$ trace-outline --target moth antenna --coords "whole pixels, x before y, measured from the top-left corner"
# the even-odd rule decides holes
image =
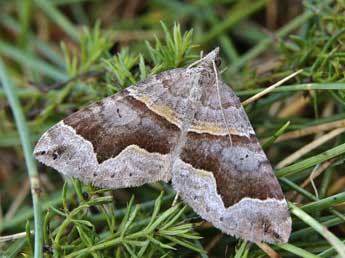
[[[214,71],[215,73],[216,85],[217,89],[217,93],[220,107],[222,115],[223,120],[226,127],[227,132],[229,137],[230,143],[231,148],[232,146],[232,140],[231,135],[228,124],[226,120],[224,109],[222,105],[220,91],[219,81],[218,77],[218,73],[216,67],[215,61],[213,60],[212,62]]]

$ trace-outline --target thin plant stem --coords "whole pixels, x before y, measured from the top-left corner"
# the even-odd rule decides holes
[[[36,164],[33,159],[32,152],[31,140],[25,117],[23,111],[16,94],[14,86],[7,72],[4,64],[0,58],[0,79],[9,103],[12,110],[20,138],[24,154],[26,164],[30,181],[33,205],[34,215],[35,241],[34,257],[38,258],[42,257],[43,244],[42,223],[42,212],[40,200],[40,186],[38,174]]]

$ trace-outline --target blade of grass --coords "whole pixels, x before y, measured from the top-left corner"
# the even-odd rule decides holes
[[[290,208],[290,212],[309,225],[317,232],[325,238],[336,250],[341,257],[345,257],[345,245],[331,232],[324,226],[317,221],[312,217],[301,209],[295,205],[291,203],[289,203]]]
[[[290,180],[284,177],[282,178],[280,178],[279,181],[282,182],[288,186],[292,189],[293,189],[300,194],[311,200],[317,200],[315,196],[308,191],[296,184]]]
[[[245,54],[239,58],[238,62],[233,65],[230,69],[230,73],[234,73],[240,69],[251,60],[255,58],[265,51],[277,38],[281,38],[287,35],[304,24],[315,15],[312,11],[308,10],[303,13],[292,20],[284,26],[281,28],[273,35],[264,39],[260,42],[254,47]],[[331,0],[326,0],[324,4],[328,4],[329,3],[333,1]]]
[[[35,250],[34,257],[38,258],[42,257],[43,244],[42,225],[42,212],[40,200],[40,187],[37,169],[35,163],[33,159],[32,152],[31,140],[25,117],[18,99],[15,92],[15,88],[11,80],[1,59],[0,60],[0,79],[5,92],[9,103],[12,110],[21,141],[25,159],[26,164],[30,181],[32,197],[34,214],[35,240]]]
[[[283,134],[290,124],[290,121],[288,121],[280,128],[273,134],[275,135],[273,135],[267,140],[262,144],[262,148],[265,150],[273,144],[277,139],[278,138]]]
[[[242,258],[247,257],[248,253],[248,248],[249,246],[247,241],[245,240],[244,239],[240,246],[236,251],[236,253],[234,257],[235,258]]]
[[[19,45],[24,48],[26,48],[27,47],[28,37],[30,25],[30,20],[32,13],[31,9],[32,5],[32,1],[30,0],[26,0],[17,3],[18,5],[17,9],[21,12],[19,12],[20,24],[20,34],[18,38],[18,45]]]
[[[315,231],[312,226],[298,230],[295,230],[291,235],[289,240],[290,242],[295,241],[298,239],[304,239],[313,235],[314,232],[315,234]],[[325,227],[330,227],[338,225],[344,222],[344,220],[338,217],[334,217],[322,222],[322,225]]]
[[[300,208],[307,212],[319,211],[323,209],[331,207],[343,202],[345,202],[345,192],[343,192],[317,201],[309,203]]]
[[[324,257],[325,258],[329,257],[333,257],[336,251],[335,251],[334,247],[330,247],[332,248],[327,249],[317,255],[320,257]],[[345,240],[343,242],[345,245]]]
[[[209,41],[222,34],[226,30],[230,28],[248,16],[255,12],[259,10],[266,5],[267,1],[268,0],[260,0],[255,2],[251,1],[239,1],[237,5],[233,8],[230,10],[225,19],[221,22],[216,24],[211,31],[202,38],[200,44],[204,45],[209,42]],[[246,8],[243,7],[246,6]]]
[[[20,239],[12,243],[4,252],[0,253],[0,254],[4,256],[1,257],[11,258],[20,257],[19,252],[23,249],[26,244],[26,239],[24,238],[25,239]]]
[[[28,36],[28,44],[38,50],[38,52],[44,55],[49,60],[60,67],[64,69],[65,65],[63,57],[54,49],[54,45],[53,45],[49,42],[44,41],[31,32]],[[15,18],[9,15],[8,15],[3,14],[0,18],[0,23],[9,28],[9,30],[13,31],[15,33],[20,34],[21,32],[21,26]]]
[[[288,243],[286,244],[282,244],[276,245],[280,248],[298,256],[298,257],[311,258],[319,258],[319,256],[311,253],[302,248],[300,248],[294,245]]]
[[[289,155],[279,162],[276,166],[276,168],[282,168],[287,166],[298,160],[303,156],[307,154],[318,147],[322,145],[326,142],[331,140],[336,137],[345,132],[345,128],[337,128],[328,133],[323,135],[319,137],[313,141],[305,145],[290,155]]]
[[[35,98],[41,96],[43,93],[38,90],[25,88],[17,88],[16,90],[18,98]],[[1,98],[5,97],[5,93],[4,90],[0,89],[0,98]]]
[[[61,70],[57,69],[51,65],[26,52],[21,49],[20,49],[2,41],[0,41],[0,53],[14,60],[20,64],[25,65],[29,67],[33,70],[37,70],[37,71],[50,77],[56,80],[65,80],[68,78],[67,77]]]
[[[306,159],[276,171],[276,175],[277,177],[281,177],[293,175],[306,169],[311,167],[324,161],[345,153],[345,143],[338,146],[328,150],[322,153]]]
[[[274,93],[283,92],[292,92],[296,91],[313,90],[345,90],[345,83],[309,83],[305,84],[299,84],[289,85],[285,86],[283,85],[277,88],[273,89],[271,93],[276,92]],[[258,89],[245,90],[236,92],[236,95],[240,97],[243,96],[253,95],[261,92],[265,90],[267,88],[256,88]]]
[[[236,48],[233,43],[230,36],[222,34],[219,34],[217,38],[221,45],[230,62],[234,64],[237,60],[239,56],[237,52]],[[205,17],[212,26],[215,26],[217,23],[218,25],[220,21],[218,18],[215,14],[213,9],[212,8],[208,8],[209,3],[207,0],[203,0],[202,3],[205,7],[204,10],[206,13]]]
[[[295,139],[309,135],[314,134],[321,132],[326,131],[337,128],[345,127],[345,119],[340,119],[342,120],[338,120],[326,123],[322,123],[314,126],[304,127],[303,128],[288,132],[281,136],[276,142],[280,142]]]
[[[303,71],[302,69],[301,69],[285,77],[267,88],[266,88],[262,91],[246,100],[241,103],[244,107],[245,106],[255,101],[256,101],[265,95],[271,92],[276,88],[280,86],[285,82],[289,80],[297,75]]]
[[[57,24],[73,39],[76,41],[79,41],[79,32],[67,18],[49,1],[41,0],[34,0],[35,4],[39,7]]]

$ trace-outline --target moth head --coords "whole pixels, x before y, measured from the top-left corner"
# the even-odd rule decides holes
[[[202,58],[202,60],[199,65],[201,67],[205,67],[214,69],[213,68],[213,63],[215,63],[217,67],[220,66],[221,62],[221,60],[219,56],[219,47],[217,47],[206,55],[206,56]]]

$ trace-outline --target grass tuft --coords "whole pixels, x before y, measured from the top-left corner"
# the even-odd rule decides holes
[[[266,255],[288,257],[345,257],[345,210],[344,141],[345,97],[344,72],[345,8],[342,1],[304,1],[300,5],[287,0],[277,1],[177,1],[93,1],[77,0],[51,1],[36,0],[20,2],[1,1],[0,34],[0,231],[0,256],[9,257],[152,257],[262,257]],[[276,172],[290,206],[293,222],[293,229],[289,243],[280,245],[256,244],[226,236],[206,224],[189,208],[180,203],[171,207],[175,193],[169,185],[160,183],[122,190],[97,189],[74,180],[64,184],[59,176],[46,167],[39,166],[40,177],[32,157],[32,145],[46,129],[81,107],[101,99],[160,72],[179,67],[185,67],[200,58],[200,52],[205,52],[221,46],[222,64],[222,79],[230,84],[242,101],[259,93],[256,98],[245,106],[249,118]],[[301,73],[265,95],[265,89],[301,68]],[[31,192],[24,187],[22,182],[31,181]],[[285,157],[293,157],[286,164]]]

